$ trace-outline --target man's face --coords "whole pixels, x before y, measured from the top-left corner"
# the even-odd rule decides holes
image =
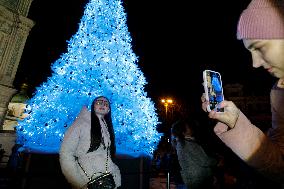
[[[99,98],[98,98],[95,103],[94,108],[96,114],[105,115],[110,111],[109,103],[107,99],[103,97]]]
[[[243,42],[246,48],[250,51],[252,55],[253,67],[257,68],[262,66],[265,69],[272,75],[278,78],[284,78],[284,39],[274,40],[248,40],[244,39]]]

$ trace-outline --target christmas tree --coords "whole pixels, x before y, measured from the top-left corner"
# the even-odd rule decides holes
[[[155,149],[160,139],[161,135],[156,131],[156,127],[159,123],[155,108],[153,103],[144,90],[144,85],[147,84],[142,72],[137,65],[138,59],[132,50],[131,39],[126,23],[126,15],[122,4],[120,0],[91,0],[86,4],[83,17],[80,22],[78,31],[68,42],[67,52],[62,54],[59,59],[52,64],[52,75],[43,83],[37,88],[32,98],[28,101],[27,112],[29,116],[18,124],[16,128],[17,136],[17,143],[22,145],[24,150],[45,153],[58,153],[65,131],[72,123],[78,115],[83,105],[86,105],[90,109],[93,99],[98,96],[106,96],[111,102],[112,116],[116,139],[117,152],[135,155],[145,154],[150,156]]]

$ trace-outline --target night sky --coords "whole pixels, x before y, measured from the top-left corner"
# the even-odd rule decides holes
[[[222,74],[223,84],[238,83],[244,84],[246,92],[257,95],[267,95],[274,79],[261,69],[252,69],[250,54],[236,38],[236,29],[237,21],[241,12],[247,5],[249,0],[221,1],[184,1],[178,0],[174,1],[162,0],[124,0],[124,7],[127,14],[127,24],[132,37],[133,50],[139,58],[138,64],[148,82],[145,89],[150,97],[156,100],[163,96],[169,96],[186,101],[188,103],[199,101],[202,92],[202,70],[206,68],[218,71]],[[14,83],[16,88],[25,79],[30,83],[32,93],[35,87],[40,85],[51,74],[50,66],[61,54],[66,52],[67,42],[76,32],[83,13],[84,7],[88,0],[33,0],[28,17],[36,23],[32,29],[28,38]]]

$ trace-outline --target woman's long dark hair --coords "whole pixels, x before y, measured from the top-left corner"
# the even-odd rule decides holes
[[[98,99],[103,97],[107,99],[109,103],[109,101],[106,97],[102,96],[98,96],[100,97],[95,98],[91,106],[91,140],[90,147],[88,151],[88,152],[92,152],[98,149],[103,139],[102,138],[101,127],[99,119],[96,114],[94,108],[95,104]],[[116,150],[115,143],[115,139],[114,132],[111,115],[111,108],[109,105],[109,111],[104,117],[105,120],[107,124],[108,131],[110,135],[111,144],[110,149],[111,157],[113,158],[115,154]]]

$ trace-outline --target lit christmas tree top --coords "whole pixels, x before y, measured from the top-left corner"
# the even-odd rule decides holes
[[[151,100],[144,91],[144,87],[146,80],[137,65],[137,56],[132,52],[131,39],[126,23],[126,15],[120,0],[90,0],[86,7],[77,32],[68,42],[68,51],[52,64],[52,76],[38,88],[28,103],[28,110],[29,116],[18,124],[16,129],[17,133],[17,143],[22,144],[24,150],[43,153],[58,153],[66,129],[72,124],[84,104],[90,109],[93,99],[98,96],[105,96],[110,99],[118,153],[125,153],[135,155],[140,155],[142,154],[151,155],[160,140],[161,135],[156,130],[158,119],[154,105]]]

